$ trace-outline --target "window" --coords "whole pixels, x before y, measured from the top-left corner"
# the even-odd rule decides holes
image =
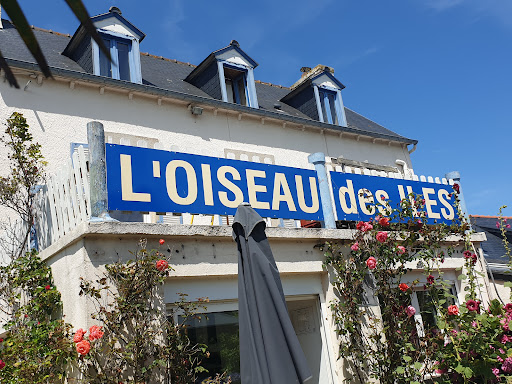
[[[243,105],[248,105],[247,88],[247,82],[246,71],[234,68],[224,64],[224,75],[226,88],[227,100],[229,102],[238,104]]]
[[[437,328],[436,315],[436,310],[431,295],[430,291],[422,291],[418,290],[413,292],[411,299],[411,304],[416,310],[415,318],[420,336],[422,336],[430,330]],[[456,304],[455,288],[453,285],[445,294],[445,290],[441,288],[436,291],[440,299],[444,299],[445,301],[442,305],[445,309],[450,305]]]
[[[206,315],[202,315],[191,319],[187,329],[188,335],[192,342],[207,345],[210,353],[210,357],[202,362],[203,367],[209,372],[198,374],[199,381],[206,379],[210,376],[215,378],[215,374],[226,372],[227,376],[231,378],[233,384],[241,383],[240,368],[238,320],[238,311],[225,311],[223,312],[211,312]]]
[[[336,125],[340,125],[339,121],[341,120],[339,116],[338,106],[337,99],[337,93],[323,88],[319,88],[319,96],[323,121],[327,123]]]
[[[103,41],[110,52],[112,58],[112,62],[110,62],[105,54],[99,49],[99,75],[116,79],[131,81],[131,74],[132,70],[130,60],[132,48],[132,43],[130,40],[111,36],[102,36]]]

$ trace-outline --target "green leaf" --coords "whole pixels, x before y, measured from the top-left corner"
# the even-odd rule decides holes
[[[512,288],[512,282],[508,281],[504,282],[504,287]]]
[[[405,355],[404,357],[403,355],[403,359],[407,362],[409,362],[413,359],[409,356]]]
[[[461,274],[458,276],[458,280],[463,280],[467,279],[467,276],[463,274]]]
[[[416,362],[414,363],[414,367],[416,370],[420,370],[422,367],[422,363],[418,362]]]
[[[466,367],[463,372],[463,374],[466,378],[470,378],[473,377],[473,372],[471,368],[470,367]]]
[[[394,371],[398,374],[402,374],[405,373],[405,368],[401,366],[400,366]]]

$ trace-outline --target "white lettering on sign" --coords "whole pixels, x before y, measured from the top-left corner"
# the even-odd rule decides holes
[[[267,190],[266,186],[256,184],[255,178],[260,178],[265,179],[266,175],[265,171],[260,170],[256,170],[246,169],[247,186],[248,190],[249,202],[254,209],[269,209],[270,207],[269,203],[260,201],[257,200],[257,192],[266,192]]]
[[[313,177],[309,178],[310,183],[310,187],[312,199],[311,207],[308,207],[305,201],[304,191],[302,177],[303,176],[297,175],[295,177],[297,194],[299,206],[304,213],[316,213],[319,209],[319,201],[316,183],[316,179]]]
[[[226,174],[228,173],[232,174],[233,180],[241,180],[240,174],[236,168],[229,166],[220,166],[217,172],[217,177],[220,183],[236,196],[234,200],[229,200],[227,192],[223,191],[219,191],[219,199],[221,203],[225,206],[229,208],[235,208],[243,202],[243,194],[240,188],[232,182],[226,178]]]
[[[347,187],[344,186],[339,188],[339,198],[341,207],[345,214],[355,214],[358,212],[356,203],[356,199],[353,187],[353,184],[351,180],[347,180]],[[347,194],[350,202],[350,207],[348,207],[347,200]]]
[[[280,210],[280,202],[286,202],[289,210],[295,212],[296,208],[288,183],[284,174],[282,173],[275,173],[273,194],[272,203],[272,210]],[[283,190],[283,194],[281,194],[281,189]]]
[[[177,204],[184,205],[188,205],[192,204],[196,201],[198,193],[197,183],[197,179],[195,171],[191,164],[182,160],[172,160],[167,164],[166,171],[166,178],[167,192],[170,199]],[[176,172],[178,168],[182,168],[186,171],[187,185],[188,187],[187,196],[181,197],[178,193],[176,178]]]
[[[131,155],[121,154],[120,156],[121,190],[122,201],[150,202],[151,202],[151,195],[148,193],[143,193],[133,192],[133,182],[131,160]]]

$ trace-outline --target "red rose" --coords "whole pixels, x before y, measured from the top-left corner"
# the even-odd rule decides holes
[[[459,195],[460,192],[460,185],[458,183],[454,183],[452,187]]]
[[[450,305],[447,309],[448,316],[449,315],[453,315],[455,316],[459,314],[459,310],[457,306],[455,305]]]
[[[404,292],[405,292],[411,288],[406,284],[404,283],[400,283],[399,285],[399,289]]]
[[[1,343],[5,340],[3,338],[0,338],[0,343]]]
[[[45,288],[46,290],[50,290],[51,288],[51,286],[50,285],[46,285]]]
[[[387,240],[388,234],[389,233],[381,231],[377,233],[376,238],[379,242],[383,243]]]
[[[388,227],[389,225],[389,218],[385,217],[381,217],[378,221],[380,225],[384,227]]]
[[[435,277],[434,276],[430,274],[427,278],[428,285],[429,283],[430,285],[434,283],[435,279]]]
[[[92,326],[91,326],[89,330],[90,336],[89,334],[89,339],[92,340],[101,339],[104,334],[105,333],[101,331],[101,327],[96,325]]]
[[[376,268],[377,261],[374,256],[370,257],[369,257],[366,262],[367,267],[372,270]]]
[[[477,260],[477,255],[473,253],[471,256],[471,257],[473,264],[476,264]]]
[[[82,340],[76,344],[76,352],[83,356],[89,353],[90,349],[90,343],[86,340]]]
[[[166,242],[165,241],[164,239],[160,239],[159,242],[160,245],[162,245]]]
[[[504,306],[504,310],[509,313],[512,313],[512,303],[508,303]]]
[[[354,251],[358,251],[359,249],[359,244],[360,243],[356,242],[351,246],[351,250]]]
[[[469,250],[465,250],[463,253],[464,257],[466,258],[470,258],[471,256],[471,252]]]
[[[81,328],[75,332],[74,338],[73,336],[73,341],[76,343],[81,342],[83,339],[83,337],[86,332]]]
[[[156,268],[160,271],[162,272],[168,268],[168,262],[165,260],[158,260],[156,263]]]
[[[473,300],[469,300],[466,302],[466,306],[469,311],[473,311],[478,312],[480,311],[479,304],[477,301]]]
[[[6,365],[4,361],[0,360],[0,369],[3,369]]]

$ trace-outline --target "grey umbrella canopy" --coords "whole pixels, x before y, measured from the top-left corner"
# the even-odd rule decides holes
[[[283,384],[302,383],[311,378],[311,373],[288,314],[287,308],[278,270],[265,234],[265,222],[253,208],[245,204],[238,206],[233,225],[233,236],[237,244],[239,253],[238,270],[239,326],[241,376],[243,384]]]

